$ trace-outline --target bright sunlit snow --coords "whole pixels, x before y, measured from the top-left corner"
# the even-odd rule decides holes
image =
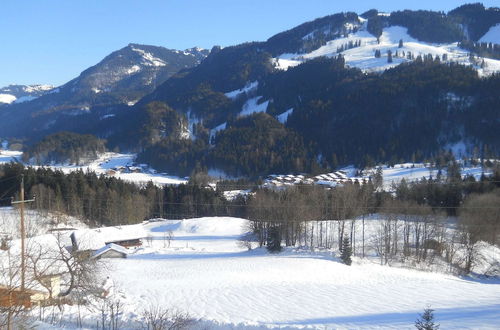
[[[206,326],[216,329],[259,327],[333,329],[412,329],[419,314],[429,305],[435,310],[436,323],[440,324],[442,329],[496,329],[500,315],[500,283],[493,279],[476,280],[437,273],[383,266],[371,259],[363,260],[355,258],[352,266],[345,266],[329,251],[313,251],[301,248],[288,248],[281,254],[270,254],[264,249],[257,248],[249,252],[237,245],[237,238],[247,230],[248,220],[222,217],[147,222],[142,225],[149,237],[141,248],[132,250],[126,259],[105,259],[106,269],[104,276],[110,276],[114,284],[114,299],[120,299],[123,305],[125,318],[137,319],[142,310],[153,304],[180,311],[188,311],[190,316],[200,321],[200,329]],[[376,232],[378,220],[367,220],[367,236]],[[83,316],[88,325],[93,321],[93,315]],[[77,312],[75,308],[67,307],[66,315]],[[485,245],[493,254],[500,251]],[[173,237],[170,243],[167,238],[169,231]]]

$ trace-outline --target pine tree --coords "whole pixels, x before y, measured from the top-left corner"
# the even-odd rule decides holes
[[[274,253],[280,252],[282,248],[281,245],[281,237],[280,233],[279,228],[275,227],[271,227],[268,231],[267,236],[267,242],[266,246],[268,251]]]
[[[389,50],[387,54],[388,54],[387,61],[388,63],[392,63],[393,61],[392,55],[392,51]]]
[[[351,265],[352,261],[351,259],[352,253],[352,251],[350,241],[348,237],[346,235],[343,239],[342,245],[341,254],[340,258],[342,259],[343,263],[347,265]]]
[[[420,317],[416,320],[415,325],[415,327],[419,330],[435,330],[439,329],[439,325],[438,325],[434,323],[433,309],[427,308],[425,310],[424,308],[424,313],[420,315]]]
[[[400,38],[398,47],[401,48],[403,47],[403,40],[401,39]]]

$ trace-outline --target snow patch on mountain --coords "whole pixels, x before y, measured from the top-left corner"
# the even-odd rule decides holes
[[[247,101],[243,106],[241,111],[238,116],[241,117],[250,115],[254,113],[265,112],[267,111],[267,106],[268,108],[269,101],[261,102],[263,103],[258,103],[262,97],[261,96],[257,96],[248,100]]]
[[[127,75],[128,74],[132,74],[137,72],[141,70],[140,66],[136,65],[133,65],[133,66],[126,70]]]
[[[500,44],[500,24],[497,24],[489,29],[489,30],[479,41],[479,42],[492,43],[496,44]]]
[[[17,99],[14,95],[8,94],[0,94],[0,103],[9,104],[13,103]]]

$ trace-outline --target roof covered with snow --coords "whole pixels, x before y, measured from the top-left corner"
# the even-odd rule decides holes
[[[127,248],[121,246],[113,243],[108,243],[110,244],[107,244],[103,247],[94,252],[93,257],[94,258],[96,258],[111,250],[112,250],[125,255],[128,255],[128,251]]]
[[[141,223],[136,225],[130,225],[110,227],[105,227],[94,229],[87,229],[74,231],[71,235],[73,236],[74,242],[79,250],[97,250],[103,247],[108,243],[139,239],[145,238],[147,235]]]

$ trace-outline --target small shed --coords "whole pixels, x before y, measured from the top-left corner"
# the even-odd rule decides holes
[[[116,244],[110,243],[93,253],[92,258],[98,259],[103,258],[126,258],[128,254],[128,250],[124,247]]]

